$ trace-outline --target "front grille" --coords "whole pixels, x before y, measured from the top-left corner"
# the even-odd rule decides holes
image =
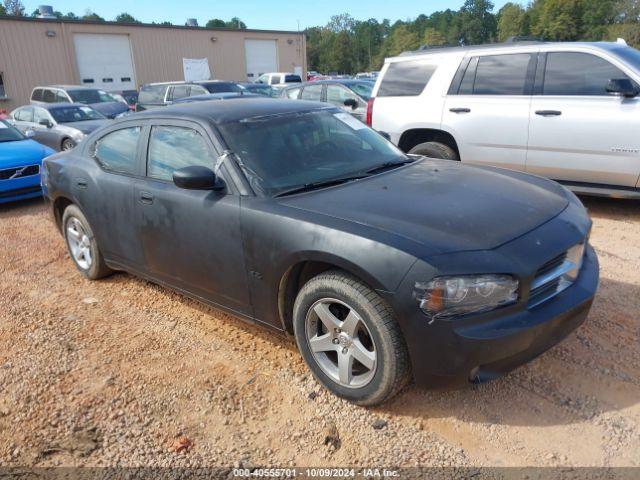
[[[528,307],[534,307],[552,298],[573,284],[578,275],[582,265],[582,261],[585,249],[585,243],[581,243],[573,247],[542,265],[537,271],[531,286]]]
[[[39,174],[40,168],[38,164],[18,167],[0,170],[0,180],[11,180],[35,175]]]

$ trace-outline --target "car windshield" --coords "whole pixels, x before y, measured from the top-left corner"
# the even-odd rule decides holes
[[[620,57],[627,63],[635,69],[640,71],[640,51],[636,49],[629,47],[621,47],[613,50],[614,53]]]
[[[275,195],[304,186],[353,177],[369,175],[369,170],[406,163],[408,157],[380,135],[350,115],[334,108],[303,112],[263,116],[222,124],[220,128],[223,137],[229,147],[238,157],[253,186],[266,195]]]
[[[360,83],[348,84],[346,86],[362,98],[368,101],[371,97],[372,92],[374,84],[372,83],[370,84],[367,82]]]
[[[202,85],[211,93],[234,92],[242,92],[242,88],[238,85],[234,83],[212,82],[213,83],[209,83]]]
[[[10,142],[24,140],[26,137],[18,130],[6,121],[0,119],[0,142]]]
[[[89,104],[109,102],[117,101],[115,98],[104,91],[96,89],[83,89],[81,90],[71,90],[67,91],[72,100],[76,103]]]
[[[302,81],[300,76],[298,75],[285,75],[284,82],[285,83],[301,83]]]
[[[258,84],[254,84],[244,87],[244,88],[250,92],[265,96],[272,96],[273,94],[274,89],[267,85]]]
[[[63,123],[102,119],[107,118],[92,108],[87,106],[70,106],[68,107],[62,107],[51,109],[48,111],[58,123]]]

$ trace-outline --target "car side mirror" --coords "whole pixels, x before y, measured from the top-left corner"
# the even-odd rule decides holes
[[[29,129],[24,132],[25,137],[28,138],[34,138],[35,136],[35,132],[33,130]]]
[[[224,182],[216,176],[212,169],[202,166],[190,166],[173,171],[173,181],[176,186],[183,189],[194,190],[211,190],[220,191],[225,188]]]
[[[358,105],[357,99],[349,98],[343,101],[345,106],[349,106],[353,109],[356,109]]]
[[[50,128],[52,127],[52,123],[47,119],[43,119],[38,122],[40,126],[41,125],[44,126],[48,128]]]
[[[635,86],[631,80],[627,78],[622,78],[618,79],[610,79],[606,89],[607,92],[627,98],[632,98],[638,96],[640,92],[637,86]]]

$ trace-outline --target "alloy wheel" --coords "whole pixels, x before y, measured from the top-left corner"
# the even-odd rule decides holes
[[[66,226],[67,239],[72,256],[80,268],[87,270],[91,268],[93,256],[91,248],[91,241],[84,228],[80,220],[75,217],[70,217]]]
[[[377,365],[377,352],[373,337],[363,319],[352,307],[337,299],[325,298],[314,303],[307,313],[305,324],[307,341],[314,360],[326,375],[343,387],[352,388],[361,388],[369,384],[374,377]]]

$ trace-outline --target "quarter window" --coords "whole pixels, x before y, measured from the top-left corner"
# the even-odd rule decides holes
[[[417,61],[412,61],[394,62],[389,65],[378,90],[378,96],[417,96],[422,92],[430,80],[436,70],[436,66],[425,63],[422,59]]]
[[[528,74],[530,64],[533,58],[532,54],[509,54],[480,57],[477,64],[474,81],[468,77],[474,74],[472,67],[468,68],[461,85],[460,94],[469,94],[470,90],[475,95],[527,95]]]
[[[321,101],[322,85],[310,85],[303,88],[301,96],[301,100],[317,101]]]
[[[151,131],[151,135],[149,144],[147,174],[150,177],[162,180],[171,181],[173,172],[178,169],[195,165],[214,168],[215,158],[207,143],[200,133],[190,128],[167,126],[154,126]]]
[[[548,53],[547,58],[543,91],[543,95],[572,96],[602,96],[609,95],[606,89],[610,79],[628,79],[629,77],[619,69],[604,59],[593,55],[584,53],[557,53]]]
[[[132,174],[136,173],[136,162],[138,143],[141,131],[141,127],[133,127],[119,130],[109,133],[95,143],[93,156],[104,169],[115,172],[120,173]]]

